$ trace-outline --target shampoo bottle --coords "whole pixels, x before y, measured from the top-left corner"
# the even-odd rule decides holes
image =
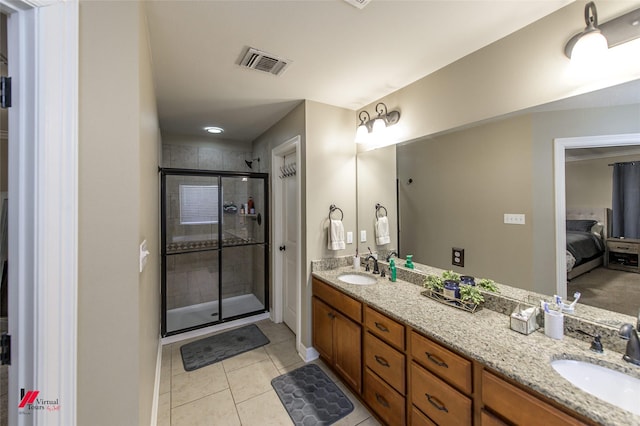
[[[396,282],[396,268],[394,259],[390,259],[389,264],[390,274],[390,278],[389,278],[391,282]]]

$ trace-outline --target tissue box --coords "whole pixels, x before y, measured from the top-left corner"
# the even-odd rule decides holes
[[[515,331],[527,335],[538,329],[538,325],[536,319],[537,309],[527,318],[517,313],[512,313],[510,317],[510,328]]]

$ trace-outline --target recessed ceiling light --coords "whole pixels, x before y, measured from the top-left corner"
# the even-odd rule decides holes
[[[220,127],[212,126],[208,126],[210,127],[206,127],[203,129],[210,133],[214,134],[218,134],[223,133],[224,130]]]

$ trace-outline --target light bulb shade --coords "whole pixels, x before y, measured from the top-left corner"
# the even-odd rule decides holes
[[[375,134],[381,134],[386,128],[386,124],[385,120],[381,117],[379,117],[374,120],[372,128],[372,133]]]
[[[589,66],[598,64],[603,60],[608,50],[608,44],[606,39],[602,33],[598,30],[592,30],[582,35],[575,44],[571,53],[571,63],[580,66]]]
[[[367,127],[365,124],[361,124],[363,125],[358,126],[356,133],[355,140],[355,142],[360,144],[365,143],[368,141],[369,137],[369,132]]]

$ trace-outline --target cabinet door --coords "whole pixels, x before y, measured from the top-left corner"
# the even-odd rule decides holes
[[[337,371],[341,373],[343,379],[360,394],[362,381],[361,340],[361,326],[355,323],[334,310],[334,364]]]
[[[581,421],[570,416],[523,390],[486,371],[482,371],[482,396],[483,402],[486,406],[506,419],[510,422],[517,424],[543,424],[546,426],[553,426],[584,425]]]
[[[315,297],[312,298],[313,322],[313,343],[314,347],[324,359],[331,364],[333,364],[333,355],[334,351],[333,344],[333,320],[334,316],[333,311],[330,307]]]

